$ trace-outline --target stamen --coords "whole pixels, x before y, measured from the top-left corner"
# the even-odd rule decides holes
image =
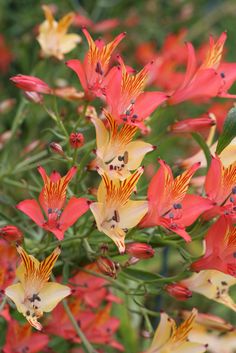
[[[114,212],[114,217],[113,215],[112,220],[116,221],[118,223],[120,221],[120,217],[118,212],[116,209]]]
[[[128,162],[128,151],[125,151],[124,153],[123,160],[126,165]]]
[[[232,194],[236,194],[236,187],[235,185],[232,189]]]
[[[97,62],[95,72],[101,75],[105,74],[104,73],[102,69],[101,63],[99,62]]]
[[[221,72],[220,75],[222,78],[225,78],[225,73],[223,72]]]
[[[175,203],[174,205],[173,203],[173,208],[176,209],[182,209],[182,205],[179,203]]]

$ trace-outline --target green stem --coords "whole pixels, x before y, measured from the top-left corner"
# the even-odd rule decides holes
[[[191,134],[193,138],[198,144],[203,151],[207,162],[207,168],[209,168],[211,161],[211,153],[209,148],[207,144],[200,134],[198,133],[193,133]]]

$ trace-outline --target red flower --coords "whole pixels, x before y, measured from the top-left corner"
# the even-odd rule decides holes
[[[84,144],[84,135],[81,133],[76,133],[72,132],[70,135],[69,141],[72,148],[77,149],[83,146]]]
[[[112,69],[109,74],[109,79],[107,79],[106,92],[106,96],[105,96],[109,111],[118,123],[125,123],[137,126],[142,129],[145,129],[143,122],[153,111],[167,99],[167,95],[161,92],[143,92],[149,73],[154,62],[148,64],[138,73],[134,75],[131,69],[127,69],[122,59],[118,57],[121,66]]]
[[[217,96],[235,98],[235,95],[228,94],[227,91],[231,86],[235,80],[236,76],[235,71],[236,63],[228,63],[220,64],[221,58],[223,53],[223,49],[227,36],[224,31],[216,42],[210,36],[209,48],[206,56],[201,66],[197,69],[197,61],[194,48],[191,43],[187,43],[188,57],[188,61],[186,73],[182,83],[174,92],[170,93],[169,104],[176,104],[190,99],[201,98],[209,98]]]
[[[204,219],[210,219],[217,215],[222,214],[228,215],[236,221],[236,163],[231,164],[226,168],[222,163],[219,157],[217,155],[212,158],[211,164],[205,179],[205,187],[206,195],[213,203],[212,208],[204,214]]]
[[[236,277],[236,227],[232,223],[231,219],[225,216],[221,216],[209,229],[205,239],[206,243],[206,248],[204,256],[200,259],[193,263],[191,267],[194,271],[198,272],[202,270],[211,269],[217,270],[230,275]]]
[[[155,254],[155,250],[149,245],[145,243],[130,243],[126,245],[126,253],[139,259],[145,259],[153,257]]]
[[[2,239],[0,239],[0,251],[1,255],[0,260],[0,291],[5,289],[8,286],[14,281],[15,277],[16,264],[18,259],[17,252],[15,246],[10,245],[9,243]]]
[[[191,241],[191,238],[185,229],[185,227],[191,225],[201,213],[212,207],[212,202],[197,195],[186,195],[191,177],[200,166],[200,163],[197,163],[180,175],[174,179],[171,169],[164,161],[159,160],[160,165],[161,165],[159,169],[152,179],[148,189],[148,196],[149,210],[147,214],[143,219],[140,224],[141,227],[150,227],[160,225],[178,234],[187,241]]]
[[[165,286],[165,289],[168,294],[178,300],[183,301],[184,301],[192,297],[192,292],[186,287],[180,283],[173,283]]]
[[[9,323],[6,336],[6,341],[2,351],[5,353],[14,353],[18,352],[27,353],[36,353],[42,350],[48,345],[49,339],[47,335],[40,333],[36,333],[32,331],[32,327],[27,323],[22,325],[17,321],[12,319]]]
[[[66,199],[66,191],[68,184],[78,169],[76,167],[72,167],[64,177],[61,177],[59,173],[55,171],[48,177],[43,167],[39,167],[38,170],[41,175],[44,182],[44,186],[39,196],[39,204],[35,199],[24,200],[17,205],[17,208],[27,215],[39,226],[51,232],[61,241],[64,237],[64,232],[77,221],[77,219],[87,211],[89,206],[87,199],[72,197],[68,202],[65,208],[64,207]],[[40,207],[41,206],[48,219],[45,222],[44,216]]]
[[[86,55],[83,63],[79,60],[74,59],[67,61],[66,65],[74,71],[75,71],[78,76],[82,86],[85,92],[87,99],[91,100],[104,94],[104,89],[106,74],[107,74],[112,53],[120,42],[125,36],[125,32],[120,34],[111,42],[106,45],[105,46],[104,42],[100,39],[94,42],[90,35],[88,31],[84,27],[83,32],[87,40],[89,45],[89,49]]]
[[[4,238],[5,240],[10,241],[17,241],[21,240],[21,239],[23,235],[19,228],[15,226],[11,225],[8,225],[1,228],[0,229],[0,236]]]
[[[211,114],[206,114],[198,118],[191,118],[182,120],[177,122],[172,125],[171,126],[171,130],[174,134],[175,133],[197,132],[210,127],[216,124],[215,120],[211,117]]]
[[[15,84],[15,86],[25,91],[30,92],[35,92],[39,93],[48,94],[52,93],[52,90],[45,82],[38,78],[34,76],[31,76],[18,74],[17,76],[14,76],[9,79]]]

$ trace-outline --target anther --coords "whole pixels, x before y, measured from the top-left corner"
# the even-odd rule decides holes
[[[221,72],[220,75],[222,78],[225,78],[225,73],[223,72]]]
[[[126,150],[124,153],[123,160],[126,165],[128,162],[128,153]]]
[[[102,69],[100,61],[99,63],[98,61],[96,67],[95,72],[101,75],[105,74],[104,73]]]
[[[235,185],[232,189],[232,194],[236,194],[236,187]]]
[[[179,203],[174,203],[173,206],[174,209],[182,209],[182,205]]]

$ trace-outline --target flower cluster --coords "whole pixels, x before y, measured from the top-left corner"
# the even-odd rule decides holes
[[[60,61],[83,40],[77,33],[67,33],[70,25],[80,26],[82,19],[96,32],[95,24],[79,14],[69,13],[56,22],[52,7],[44,5],[45,21],[38,27],[37,40],[42,60],[53,57],[81,87],[82,93],[70,83],[62,86],[48,83],[36,76],[19,74],[9,79],[15,86],[24,91],[25,97],[49,115],[55,125],[55,129],[50,129],[54,140],[48,144],[52,162],[64,162],[64,176],[52,168],[49,176],[42,165],[49,163],[46,158],[37,168],[42,180],[30,188],[26,197],[22,196],[16,206],[16,217],[21,217],[22,225],[3,223],[0,229],[0,285],[3,298],[2,315],[8,323],[4,353],[37,352],[47,347],[51,335],[68,340],[71,352],[105,352],[106,347],[124,352],[124,344],[114,338],[121,322],[112,313],[113,302],[123,307],[123,301],[109,289],[111,285],[136,299],[141,291],[144,297],[149,292],[167,293],[178,300],[184,301],[199,293],[236,311],[236,305],[229,294],[230,287],[236,283],[236,196],[235,125],[236,109],[232,107],[226,119],[227,106],[218,116],[220,108],[213,104],[208,112],[196,118],[191,117],[170,124],[169,134],[190,134],[202,149],[188,158],[178,160],[174,168],[159,156],[159,140],[155,137],[154,144],[145,141],[151,131],[149,120],[153,113],[152,124],[158,122],[158,112],[187,101],[197,104],[208,102],[213,98],[236,98],[229,90],[236,80],[236,63],[225,63],[223,55],[227,35],[224,31],[216,41],[213,36],[202,50],[197,51],[190,42],[183,44],[185,31],[168,37],[159,53],[147,43],[137,49],[136,56],[144,67],[137,72],[125,62],[123,56],[114,53],[125,41],[126,33],[122,32],[106,44],[103,39],[94,40],[86,28],[81,28],[89,47],[83,59],[68,59],[65,65]],[[228,325],[212,315],[202,322],[203,315],[193,308],[191,313],[183,314],[184,320],[180,327],[164,312],[160,313],[160,321],[147,353],[204,353],[211,342],[209,326],[227,331]],[[183,272],[168,278],[164,268],[160,274],[144,272],[140,264],[155,260],[155,249],[174,245],[184,260]],[[54,109],[52,102],[58,99],[67,105],[79,104],[77,121],[65,121],[62,110]],[[40,142],[35,141],[22,151],[24,160],[16,168],[24,167],[30,159],[26,154],[40,146]],[[10,316],[13,304],[28,322],[22,325]],[[147,310],[139,302],[140,312],[150,327]],[[38,321],[45,313],[52,312],[42,323]],[[154,162],[146,166],[146,161],[154,155]],[[114,25],[112,21],[100,27],[110,28]],[[204,244],[203,254],[199,254],[200,244]],[[41,262],[27,252],[40,256]],[[215,333],[216,339],[223,342],[219,334]],[[56,279],[51,273],[55,265]],[[33,332],[31,326],[44,333]],[[96,109],[98,100],[103,109]],[[186,71],[178,70],[186,64]],[[5,144],[4,136],[0,135],[0,140]],[[130,287],[127,283],[130,279],[134,281]],[[10,65],[7,60],[1,68]],[[57,261],[62,250],[61,260]],[[95,351],[92,344],[100,350]],[[194,272],[188,277],[188,271]]]

